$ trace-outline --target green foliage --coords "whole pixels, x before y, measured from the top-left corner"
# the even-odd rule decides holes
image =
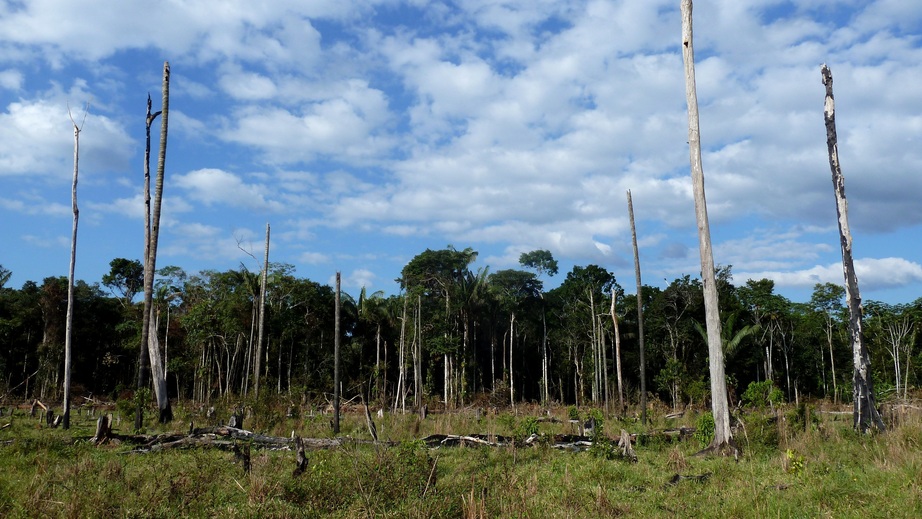
[[[669,446],[670,442],[668,437],[664,434],[655,431],[647,434],[639,434],[637,437],[636,445],[650,451],[659,451],[664,449]]]
[[[777,417],[773,415],[762,412],[754,412],[746,415],[744,423],[745,425],[745,438],[748,442],[748,449],[760,448],[765,449],[774,449],[778,447],[781,437],[779,429]]]
[[[703,447],[710,445],[714,438],[715,430],[716,426],[712,412],[705,412],[698,416],[696,421],[694,437]]]
[[[550,251],[541,249],[521,254],[519,260],[521,266],[534,270],[540,278],[544,273],[553,276],[558,273],[558,263]]]
[[[922,422],[916,417],[883,435],[870,437],[853,432],[849,420],[823,422],[821,428],[786,438],[784,447],[745,449],[740,464],[724,458],[685,457],[694,446],[680,443],[668,448],[663,435],[638,436],[639,464],[611,463],[619,457],[616,444],[603,438],[586,454],[542,448],[446,448],[430,451],[419,440],[377,445],[351,444],[335,449],[310,451],[307,471],[294,477],[293,452],[253,449],[252,471],[245,475],[228,452],[212,448],[174,450],[126,456],[130,444],[94,446],[83,440],[93,433],[91,417],[74,415],[73,431],[40,428],[20,411],[10,427],[0,430],[0,461],[5,473],[0,480],[0,513],[4,517],[397,517],[420,518],[487,517],[659,517],[677,510],[690,517],[743,517],[854,517],[861,516],[912,517],[922,515],[918,492],[922,482],[918,468],[922,465]],[[388,415],[391,437],[410,437],[414,420]],[[470,417],[447,413],[434,416],[446,430],[463,430]],[[667,484],[673,474],[714,474],[707,482]],[[745,429],[752,438],[754,418],[778,429],[773,416],[756,411],[748,414]],[[307,436],[303,420],[289,420],[283,424]],[[493,431],[501,424],[491,415],[484,420],[484,430]],[[570,424],[541,424],[556,433]],[[829,499],[831,495],[857,496],[852,499]],[[346,420],[360,421],[358,416],[347,414]],[[569,413],[561,408],[560,419]]]
[[[506,433],[514,435],[516,430],[517,424],[517,420],[515,415],[508,413],[503,413],[497,417],[498,422],[502,425]]]
[[[819,418],[810,405],[805,402],[802,402],[786,414],[787,421],[793,432],[807,432],[811,430],[816,429],[819,423]]]
[[[710,394],[710,387],[709,382],[703,375],[690,382],[685,386],[684,391],[690,402],[702,403],[706,401]]]
[[[577,421],[581,419],[579,409],[575,406],[570,406],[568,409],[568,419],[571,420],[577,420]]]
[[[741,397],[744,404],[760,409],[783,402],[783,394],[780,389],[775,386],[771,380],[767,380],[762,382],[751,382]]]
[[[593,440],[604,437],[604,417],[603,412],[599,409],[594,409],[589,410],[588,417],[595,420],[595,426],[592,432],[592,436]]]
[[[539,423],[536,417],[532,416],[528,416],[521,421],[515,429],[515,437],[523,439],[539,432]]]
[[[589,449],[589,453],[592,457],[607,460],[612,460],[620,458],[620,453],[616,442],[602,435],[594,435],[592,443]]]
[[[785,471],[790,474],[798,475],[804,472],[805,466],[805,461],[803,456],[788,448],[785,452]]]

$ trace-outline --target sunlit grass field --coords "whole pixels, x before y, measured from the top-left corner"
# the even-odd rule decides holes
[[[546,408],[524,407],[475,413],[473,409],[431,414],[422,421],[414,414],[387,414],[375,418],[380,444],[371,444],[363,413],[355,410],[345,413],[340,435],[358,440],[334,449],[308,451],[309,469],[295,477],[295,455],[291,451],[262,449],[253,444],[251,470],[246,474],[231,451],[210,447],[139,453],[131,442],[92,445],[96,417],[74,414],[71,430],[52,429],[23,410],[0,418],[0,441],[0,517],[535,517],[922,517],[922,418],[907,416],[885,433],[860,436],[852,431],[850,415],[816,413],[812,407],[789,408],[744,412],[735,431],[742,453],[739,459],[695,456],[702,446],[696,439],[674,442],[662,435],[642,435],[635,446],[638,462],[623,460],[608,441],[581,453],[557,449],[541,439],[533,446],[428,448],[419,439],[434,433],[459,434],[481,433],[521,438],[535,429],[544,437],[577,432],[568,419],[575,411],[585,418],[591,409],[551,408],[552,421],[536,421],[549,414]],[[286,405],[257,404],[243,427],[266,435],[331,438],[330,416],[305,408],[286,418]],[[666,420],[663,413],[653,413],[646,429],[635,419],[604,419],[601,433],[615,442],[622,428],[636,434],[696,424],[696,413],[688,412],[678,420]],[[146,433],[187,432],[191,423],[208,425],[203,410],[178,408],[176,420],[165,428],[150,422]],[[129,435],[130,420],[122,419],[115,432]]]

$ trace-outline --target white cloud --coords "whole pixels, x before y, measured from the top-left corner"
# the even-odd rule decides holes
[[[68,205],[47,201],[42,197],[32,194],[23,196],[24,199],[13,199],[5,197],[0,197],[0,205],[3,209],[18,213],[29,215],[38,215],[61,216],[72,215],[72,207]]]
[[[259,210],[282,211],[282,205],[268,198],[269,191],[264,185],[256,184],[246,184],[238,175],[218,169],[207,168],[192,171],[184,175],[177,175],[173,181],[179,188],[186,190],[190,199],[210,205],[227,205],[233,207],[242,207]]]
[[[916,283],[922,282],[922,265],[902,258],[866,258],[855,260],[855,269],[861,290],[877,290],[894,288]],[[841,262],[827,265],[818,265],[803,270],[787,272],[772,271],[745,273],[734,277],[756,280],[766,278],[774,280],[778,286],[808,288],[818,283],[833,283],[840,284],[844,283],[842,266]]]
[[[67,108],[69,94],[55,91],[50,98],[9,103],[5,112],[0,113],[0,176],[34,175],[67,178],[73,175],[74,130]],[[81,109],[72,109],[75,120],[82,128],[80,135],[80,159],[82,179],[102,171],[113,171],[126,169],[133,154],[133,141],[121,125],[107,116],[94,114],[91,105],[90,112],[84,122]],[[85,93],[77,92],[84,100],[88,97]]]
[[[329,263],[331,260],[330,256],[324,253],[316,252],[303,252],[298,256],[299,261],[310,264],[314,265],[323,264]]]
[[[341,282],[344,286],[356,289],[357,291],[364,287],[371,293],[376,281],[377,277],[372,271],[363,268],[361,269],[355,269],[347,275],[341,277]]]
[[[24,77],[21,71],[13,69],[9,69],[5,70],[0,70],[0,88],[16,91],[21,89]]]
[[[393,140],[382,133],[383,127],[389,117],[386,99],[383,92],[369,87],[366,81],[353,80],[342,85],[344,89],[336,96],[303,106],[296,112],[276,107],[246,107],[236,113],[232,123],[223,133],[223,137],[229,141],[253,146],[262,150],[267,161],[273,163],[288,163],[313,160],[319,156],[328,157],[347,163],[361,163],[385,153],[393,146]]]

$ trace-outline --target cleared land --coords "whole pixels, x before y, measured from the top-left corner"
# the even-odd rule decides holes
[[[922,422],[914,406],[902,406],[889,432],[862,437],[851,431],[851,416],[788,406],[777,410],[744,411],[735,434],[744,452],[739,460],[695,456],[702,446],[694,437],[674,442],[664,435],[644,433],[697,424],[694,411],[668,421],[662,408],[645,430],[634,418],[604,420],[601,440],[588,450],[577,452],[551,447],[551,435],[578,433],[568,419],[576,410],[564,408],[545,409],[529,408],[434,413],[422,421],[415,414],[388,414],[374,418],[382,444],[371,444],[363,411],[346,412],[341,436],[355,439],[330,449],[309,449],[307,469],[297,476],[294,450],[274,450],[244,441],[231,442],[138,453],[136,443],[113,441],[97,446],[91,442],[97,418],[84,413],[75,416],[71,430],[52,429],[22,408],[11,418],[8,407],[0,421],[0,439],[0,517],[610,517],[619,516],[748,517],[922,517]],[[329,416],[304,407],[289,418],[287,404],[256,404],[244,422],[244,428],[268,436],[330,438]],[[482,434],[523,439],[537,429],[540,438],[531,445],[428,448],[420,439],[433,434]],[[203,428],[226,420],[231,412],[219,410],[211,420],[203,409],[180,409],[168,431],[151,429],[148,433],[189,434],[190,423]],[[639,460],[635,464],[620,457],[616,445],[621,429],[640,434],[634,447]],[[130,421],[122,418],[113,432],[127,435]],[[238,451],[250,450],[250,471],[246,472]],[[592,410],[580,409],[583,420]]]

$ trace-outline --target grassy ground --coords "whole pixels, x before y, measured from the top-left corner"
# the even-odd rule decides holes
[[[413,415],[389,415],[376,420],[380,438],[399,442],[391,447],[354,444],[339,449],[309,452],[309,470],[294,478],[294,454],[287,451],[252,450],[252,470],[246,475],[229,452],[211,448],[129,454],[129,444],[95,447],[86,440],[93,434],[93,417],[75,416],[71,430],[50,429],[20,412],[0,434],[0,517],[575,517],[922,517],[922,421],[910,418],[887,433],[862,437],[850,431],[850,416],[821,415],[814,421],[810,412],[747,413],[736,437],[744,451],[740,459],[694,457],[701,445],[693,440],[672,444],[659,435],[643,440],[636,446],[637,464],[611,457],[612,450],[600,447],[588,452],[565,452],[548,447],[428,449],[415,439],[437,432],[518,435],[535,426],[537,410],[521,411],[517,415],[507,410],[478,419],[470,412],[432,415],[422,422]],[[329,416],[320,415],[283,418],[285,410],[264,406],[244,426],[266,434],[330,437]],[[347,413],[341,431],[355,438],[369,438],[360,414]],[[567,408],[554,411],[565,423],[536,423],[541,434],[568,433]],[[203,416],[180,409],[170,430],[186,431],[190,420],[205,425]],[[608,420],[604,431],[614,437],[622,427],[633,432],[642,430],[637,422]],[[670,483],[674,475],[709,475],[701,481],[691,478]],[[659,419],[650,428],[661,429],[675,425]],[[695,416],[685,416],[683,424],[694,425]],[[122,434],[130,426],[122,420]],[[0,424],[11,421],[6,414]]]

